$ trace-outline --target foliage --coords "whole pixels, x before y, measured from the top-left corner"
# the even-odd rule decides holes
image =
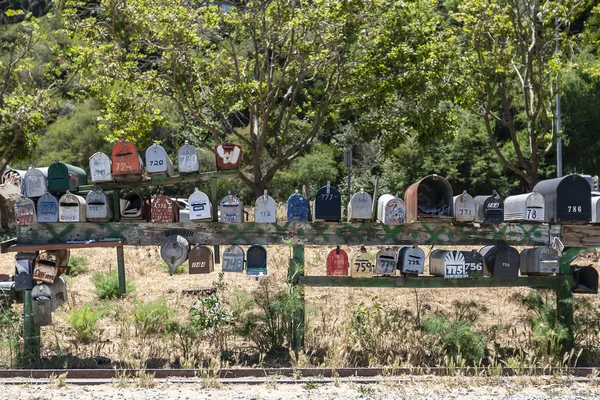
[[[105,310],[88,303],[78,309],[73,309],[69,311],[67,320],[75,335],[78,341],[85,344],[90,342],[97,338],[98,331],[97,326],[98,321],[105,315]]]
[[[0,304],[0,331],[1,335],[0,342],[0,348],[4,357],[4,367],[11,367],[19,363],[22,353],[22,352],[19,346],[19,341],[22,334],[21,329],[23,316],[9,303],[3,300]],[[4,353],[4,349],[8,350],[8,354]]]
[[[188,268],[188,264],[187,261],[178,266],[174,272],[174,274],[182,274],[187,273]],[[169,266],[165,263],[167,262],[162,261],[159,265],[158,267],[166,272],[169,272]]]
[[[107,272],[98,271],[94,274],[91,279],[95,287],[96,294],[102,299],[110,299],[122,297],[122,296],[119,292],[119,282],[117,270],[111,270]],[[126,295],[134,291],[135,288],[133,283],[129,279],[126,282]]]
[[[161,334],[167,332],[169,327],[175,316],[175,312],[167,303],[165,299],[160,299],[153,302],[144,302],[136,301],[133,313],[134,322],[138,330],[142,335],[146,336],[154,334]]]
[[[69,256],[69,271],[67,275],[72,277],[77,276],[87,271],[88,264],[88,260],[84,257],[74,256]]]
[[[485,344],[483,336],[473,328],[472,322],[468,320],[452,320],[441,314],[426,315],[422,321],[422,327],[428,338],[432,346],[441,346],[444,355],[455,360],[460,359],[464,360],[470,365],[477,365],[485,355]]]
[[[192,306],[190,310],[190,325],[199,332],[208,338],[210,345],[215,347],[222,351],[226,348],[229,329],[234,324],[234,318],[231,312],[224,307],[222,301],[215,293],[207,297],[198,299]]]
[[[551,303],[543,299],[538,291],[532,291],[531,294],[523,299],[523,303],[526,307],[528,311],[533,311],[533,315],[529,317],[529,322],[532,332],[532,346],[537,356],[559,359],[562,355],[563,348],[562,343],[568,336],[568,330],[566,326],[559,321],[556,309]]]

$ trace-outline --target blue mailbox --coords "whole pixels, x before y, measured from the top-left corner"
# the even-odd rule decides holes
[[[309,206],[307,198],[296,190],[294,194],[289,197],[287,203],[287,221],[292,222],[308,222],[308,208]]]
[[[247,276],[251,276],[261,277],[267,275],[267,251],[263,246],[259,245],[253,245],[248,248],[246,255],[247,260],[246,263]]]

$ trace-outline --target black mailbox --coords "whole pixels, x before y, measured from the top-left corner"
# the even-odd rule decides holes
[[[541,181],[534,187],[534,191],[540,193],[544,196],[545,206],[545,216],[544,221],[548,222],[571,223],[588,223],[591,219],[591,187],[587,180],[579,175],[573,174],[563,177]]]
[[[339,190],[336,188],[328,181],[326,186],[323,187],[318,190],[316,196],[314,203],[314,220],[321,220],[333,222],[341,222],[341,198]]]
[[[406,210],[406,222],[412,222],[428,218],[447,219],[453,217],[453,192],[450,183],[443,177],[434,174],[426,177],[408,187],[405,192],[404,199]]]
[[[512,279],[517,279],[519,274],[520,262],[520,253],[514,248],[507,245],[496,245],[492,246],[486,246],[480,250],[484,260],[484,274],[495,278]]]
[[[475,250],[469,251],[462,251],[465,261],[465,269],[469,277],[483,277],[484,273],[483,269],[484,261],[483,257],[481,253]]]
[[[475,222],[482,222],[499,223],[504,222],[504,203],[499,194],[494,190],[491,196],[476,196],[474,199],[476,207],[476,215]]]
[[[573,292],[577,293],[598,294],[598,273],[596,269],[590,266],[572,266],[572,270],[575,281],[575,287],[573,288]]]
[[[267,276],[267,251],[263,246],[259,245],[253,245],[248,248],[246,255],[247,259],[247,263],[246,267],[247,271],[247,275],[252,276]]]

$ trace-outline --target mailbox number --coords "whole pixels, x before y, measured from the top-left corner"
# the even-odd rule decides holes
[[[239,256],[235,258],[224,257],[223,260],[223,270],[230,271],[242,271],[243,269],[243,260],[241,256]]]
[[[510,263],[502,263],[502,267],[510,268],[508,267],[510,267]]]
[[[320,199],[326,201],[333,200],[334,196],[332,193],[327,194],[327,193],[320,195]]]
[[[206,266],[206,262],[204,261],[202,262],[193,262],[191,267],[194,268],[205,268]],[[227,261],[229,261],[228,259]]]
[[[408,261],[408,265],[411,266],[417,266],[421,265],[421,260],[417,260],[410,259],[406,260]]]
[[[488,208],[493,208],[495,209],[500,207],[500,203],[488,203],[487,209]]]
[[[571,213],[581,213],[582,211],[582,206],[568,206],[568,212]]]
[[[383,258],[379,260],[379,272],[377,273],[384,274],[395,274],[396,266],[396,264],[394,260],[384,259]]]
[[[449,276],[455,276],[453,275],[459,276],[463,276],[466,274],[465,265],[461,264],[446,264],[446,275]]]
[[[267,211],[263,211],[259,212],[260,216],[271,216],[271,212]]]
[[[197,162],[197,156],[194,154],[190,155],[182,155],[179,157],[180,161],[180,164],[185,165],[190,165],[188,166],[195,165]]]
[[[115,170],[118,171],[131,171],[132,169],[131,165],[127,162],[119,162],[115,163]]]
[[[459,211],[459,215],[472,215],[472,210],[469,208],[459,208],[458,211]]]
[[[525,211],[527,211],[527,219],[532,220],[542,219],[542,217],[541,212],[539,215],[536,209],[529,208]]]
[[[150,160],[150,166],[162,166],[164,164],[164,160],[162,159],[158,159],[160,160]]]
[[[370,261],[360,260],[356,260],[354,263],[355,268],[356,266],[356,271],[359,272],[372,271],[372,263],[371,265]]]
[[[466,263],[466,269],[469,271],[481,271],[483,270],[483,266],[482,263]]]
[[[88,211],[91,212],[99,212],[100,210],[100,206],[89,206],[88,204]]]
[[[32,224],[33,222],[33,215],[31,214],[21,214],[16,218],[17,220],[17,224],[20,225]]]
[[[41,203],[40,212],[43,213],[51,213],[56,211],[56,207],[55,203]]]

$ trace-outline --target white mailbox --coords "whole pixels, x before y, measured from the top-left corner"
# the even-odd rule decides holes
[[[34,202],[30,198],[23,197],[14,202],[14,209],[16,224],[20,226],[29,225],[36,223],[37,221],[35,206]]]
[[[397,258],[396,253],[393,249],[389,248],[381,249],[377,254],[376,261],[375,274],[378,275],[392,276],[396,275]]]
[[[25,174],[21,187],[21,191],[24,196],[31,198],[41,197],[48,192],[47,187],[47,174],[48,168],[34,168],[30,167]]]
[[[198,154],[197,151],[193,146],[189,145],[188,141],[185,141],[185,144],[179,148],[178,153],[178,170],[180,174],[199,172]]]
[[[361,188],[360,192],[354,194],[351,199],[348,205],[348,222],[355,221],[372,220],[372,199],[370,195]]]
[[[149,175],[154,176],[171,176],[175,175],[174,166],[163,147],[154,143],[153,145],[146,150],[146,169]]]
[[[212,206],[210,201],[208,195],[201,191],[196,187],[195,190],[188,198],[189,210],[189,219],[196,222],[207,221],[212,221]]]
[[[405,206],[403,201],[397,197],[390,194],[384,194],[379,197],[378,204],[377,217],[378,221],[386,225],[400,225],[405,223]]]
[[[512,196],[508,196],[504,201],[504,217],[505,221],[535,221],[542,222],[544,221],[545,201],[544,197],[541,193],[535,192]]]
[[[222,199],[220,203],[220,222],[233,223],[238,223],[243,222],[243,205],[239,199],[235,196],[230,193]]]
[[[86,222],[86,200],[81,196],[76,195],[71,193],[68,190],[67,193],[60,197],[59,204],[59,222]]]
[[[90,176],[93,183],[109,182],[113,182],[112,169],[112,162],[111,158],[107,155],[101,152],[97,152],[91,156],[89,160]]]
[[[272,223],[276,222],[276,204],[274,200],[270,195],[269,197],[265,189],[263,196],[261,196],[256,200],[255,209],[255,222],[268,223]]]
[[[594,223],[600,222],[600,196],[595,196],[591,198],[591,222]]]
[[[54,195],[46,194],[39,198],[37,202],[37,218],[38,222],[43,223],[53,223],[58,222],[59,212],[58,200]]]
[[[476,212],[476,206],[473,197],[467,193],[466,189],[462,194],[453,197],[454,207],[454,220],[461,222],[471,222],[475,220]]]
[[[94,189],[87,194],[86,199],[86,218],[90,221],[111,221],[113,218],[113,207],[112,198],[107,195],[102,189]]]
[[[436,276],[447,278],[468,278],[469,276],[466,266],[465,258],[461,251],[455,250],[451,251],[439,250],[434,250],[430,256],[430,274]]]

